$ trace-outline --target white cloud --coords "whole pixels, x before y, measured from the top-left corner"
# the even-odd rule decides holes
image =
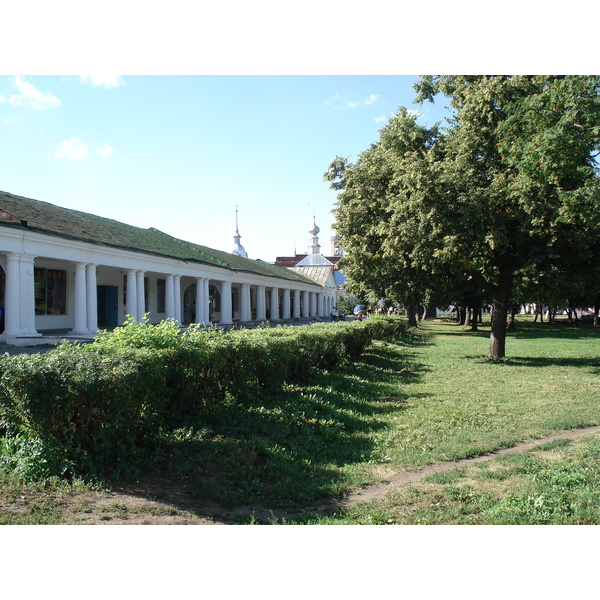
[[[370,94],[363,102],[365,105],[369,105],[373,104],[378,100],[379,96],[380,95],[375,94]]]
[[[357,108],[361,106],[365,106],[374,104],[378,100],[380,96],[376,94],[371,94],[362,100],[342,100],[344,99],[337,93],[327,100],[322,103],[327,104],[335,103],[334,109],[338,108],[345,109],[352,109]]]
[[[81,82],[85,84],[89,84],[95,87],[102,87],[113,88],[118,87],[125,84],[124,80],[118,75],[84,75],[80,76]]]
[[[323,101],[324,104],[328,104],[335,101],[335,100],[339,100],[341,98],[339,94],[337,93],[332,96],[332,97],[328,99]]]
[[[388,121],[388,117],[384,116],[385,115],[381,115],[377,117],[373,120],[377,123],[384,123]]]
[[[96,150],[96,153],[100,156],[104,158],[106,158],[110,156],[113,151],[113,148],[106,143],[103,143],[101,147]]]
[[[54,152],[53,157],[62,159],[66,158],[70,160],[78,160],[84,158],[88,155],[88,151],[81,141],[74,136],[72,136],[67,140],[62,141]]]
[[[21,76],[15,76],[13,82],[19,93],[13,95],[9,98],[9,102],[14,106],[23,106],[39,110],[43,110],[49,108],[57,108],[60,104],[60,100],[50,92],[41,92],[32,84]]]

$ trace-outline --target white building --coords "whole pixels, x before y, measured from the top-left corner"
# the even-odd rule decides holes
[[[6,193],[0,192],[0,339],[12,344],[27,345],[45,341],[41,336],[65,335],[84,338],[93,336],[97,330],[121,325],[128,314],[140,322],[146,313],[152,324],[171,317],[183,325],[195,322],[228,326],[267,320],[279,322],[328,316],[335,303],[336,289],[328,282],[318,282],[302,273],[177,239],[153,228],[141,229],[113,220]],[[236,247],[241,247],[236,222]]]
[[[315,298],[315,302],[323,302],[323,306],[319,305],[313,309],[320,313],[330,314],[337,305],[338,283],[335,277],[334,264],[321,254],[318,236],[320,230],[313,218],[313,227],[309,230],[308,251],[307,255],[294,266],[289,268],[290,271],[304,276],[314,281],[331,292],[326,297],[334,297],[334,303],[332,304],[326,301],[324,295],[319,298]]]

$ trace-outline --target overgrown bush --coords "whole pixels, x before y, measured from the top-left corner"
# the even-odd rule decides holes
[[[74,469],[97,475],[126,469],[126,465],[156,439],[164,420],[168,401],[167,385],[167,365],[158,353],[147,349],[124,348],[107,353],[92,345],[84,346],[64,344],[44,354],[8,356],[1,359],[0,400],[0,426],[4,428],[7,439],[27,445],[33,444],[39,450],[46,448],[48,454],[62,457],[62,473],[47,473],[60,475]]]
[[[265,328],[225,332],[214,327],[192,326],[183,335],[176,323],[168,320],[156,325],[129,321],[112,332],[103,332],[93,344],[79,346],[65,343],[46,353],[0,357],[0,430],[4,443],[1,458],[4,466],[24,477],[46,477],[54,475],[87,474],[99,476],[129,473],[144,453],[156,445],[163,432],[178,425],[186,417],[207,410],[216,410],[227,394],[238,396],[252,386],[275,389],[287,382],[307,382],[315,369],[331,370],[344,361],[358,358],[372,340],[395,335],[406,327],[401,319],[374,318],[361,322],[315,324],[310,326]]]

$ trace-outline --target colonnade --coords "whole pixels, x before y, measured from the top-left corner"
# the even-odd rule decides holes
[[[195,300],[194,323],[210,324],[210,281],[213,281],[219,291],[220,299],[220,318],[218,323],[222,325],[230,325],[234,323],[232,293],[234,285],[239,286],[239,322],[267,321],[267,292],[269,296],[269,304],[271,308],[268,321],[287,321],[291,319],[325,317],[329,315],[334,305],[334,295],[325,293],[295,290],[247,283],[233,284],[229,281],[212,280],[208,278],[195,278]],[[144,271],[129,270],[127,274],[127,294],[126,313],[140,322],[144,315]],[[167,274],[166,278],[165,293],[165,318],[182,322],[182,299],[181,276]],[[253,319],[253,308],[255,315]]]
[[[270,311],[268,317],[271,322],[288,321],[292,319],[325,317],[330,314],[334,304],[334,295],[325,293],[295,290],[289,288],[269,287],[262,285],[254,285],[242,282],[239,286],[239,322],[245,323],[253,321],[267,321],[267,296],[269,300]],[[232,300],[232,283],[225,281],[221,281],[219,290],[221,301],[220,317],[219,324],[228,325],[234,323]],[[198,315],[198,307],[203,305],[198,302],[199,294],[196,290],[196,311]],[[208,322],[208,318],[197,322]],[[253,308],[256,314],[252,319]],[[201,301],[207,303],[207,297]]]
[[[269,320],[274,322],[305,318],[328,317],[335,304],[335,290],[324,292],[303,290],[246,282],[235,283],[229,280],[220,280],[214,277],[185,277],[186,283],[190,280],[195,287],[196,304],[192,320],[198,323],[210,324],[210,283],[218,289],[220,297],[220,325],[230,325],[234,323],[233,288],[238,288],[239,306],[236,306],[236,321],[242,323],[267,320],[267,305],[270,306]],[[5,259],[5,295],[4,310],[5,324],[4,333],[8,336],[28,337],[40,335],[35,326],[35,307],[34,263],[36,256],[8,252],[3,254]],[[71,285],[70,304],[67,308],[67,314],[72,313],[72,334],[84,336],[95,333],[98,328],[98,318],[97,263],[72,262],[74,277]],[[121,272],[125,274],[126,287],[125,312],[137,321],[142,321],[147,310],[145,279],[147,271],[139,269],[128,269]],[[182,276],[174,274],[161,274],[153,272],[165,280],[165,296],[164,317],[182,323]]]

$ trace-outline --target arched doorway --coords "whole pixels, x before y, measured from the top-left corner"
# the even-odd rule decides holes
[[[209,322],[217,321],[220,317],[221,307],[221,301],[220,292],[218,288],[211,284],[209,286]]]
[[[185,290],[183,297],[183,303],[182,324],[187,324],[191,323],[196,322],[196,284],[192,282]]]

